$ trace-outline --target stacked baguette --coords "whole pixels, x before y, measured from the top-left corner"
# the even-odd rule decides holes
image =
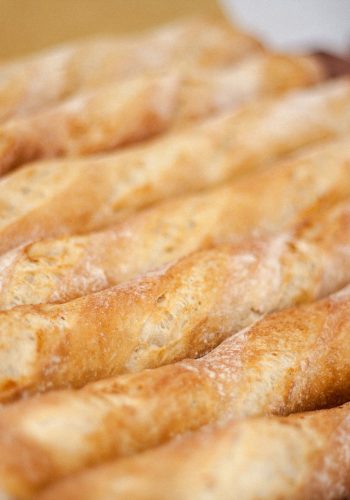
[[[167,198],[212,187],[233,178],[266,166],[300,148],[344,135],[350,131],[350,79],[341,79],[337,81],[327,82],[315,88],[297,91],[272,100],[254,102],[232,114],[216,118],[187,130],[171,134],[141,146],[130,148],[124,151],[96,158],[60,160],[30,164],[12,173],[0,180],[0,254],[16,246],[46,237],[88,232],[108,226],[136,211]]]
[[[299,500],[310,499],[327,500],[348,498],[350,483],[349,477],[350,465],[349,451],[350,443],[350,404],[343,407],[316,412],[293,415],[285,418],[265,417],[235,422],[218,428],[208,429],[136,457],[109,464],[59,483],[39,496],[39,500],[54,500],[61,498],[72,500],[80,496],[87,500],[128,499],[143,500],[189,500],[195,498],[211,498],[234,500],[248,500],[265,499],[278,500],[282,498]]]
[[[226,112],[249,100],[260,96],[275,96],[288,90],[317,82],[324,76],[324,71],[314,58],[267,54],[251,58],[238,65],[214,72],[201,70],[193,71],[187,77],[185,72],[174,71],[159,75],[148,75],[124,82],[105,85],[94,90],[85,91],[49,108],[26,117],[8,121],[0,127],[0,174],[33,160],[44,158],[67,156],[84,156],[116,149],[127,144],[145,139],[171,128],[177,128],[210,115]]]
[[[222,244],[238,243],[248,236],[282,230],[304,215],[350,196],[350,142],[346,139],[339,139],[310,149],[291,160],[284,160],[264,171],[199,194],[190,195],[159,203],[106,230],[85,235],[46,239],[22,246],[6,253],[0,257],[1,280],[0,285],[0,309],[8,309],[17,305],[51,302],[63,302],[116,285],[176,260],[192,252]]]
[[[24,496],[50,482],[71,473],[105,460],[132,454],[159,444],[174,436],[216,421],[224,422],[230,419],[267,414],[286,415],[292,412],[311,410],[345,402],[350,399],[350,287],[320,302],[278,312],[262,319],[249,328],[229,338],[207,355],[197,360],[188,360],[162,367],[93,383],[78,391],[69,390],[52,392],[35,398],[18,402],[4,409],[0,415],[0,488]],[[98,494],[94,485],[91,495]],[[35,463],[36,476],[31,474]]]
[[[0,497],[14,499],[221,499],[341,499],[350,496],[350,408],[350,351],[350,77],[325,81],[330,69],[313,56],[269,54],[256,39],[220,22],[192,19],[134,37],[99,39],[68,45],[0,67],[0,271]]]
[[[304,221],[294,229],[276,235],[249,239],[240,244],[223,245],[193,253],[155,271],[139,276],[123,284],[58,305],[20,306],[0,313],[0,400],[8,401],[24,393],[29,394],[70,385],[78,388],[93,380],[127,372],[133,372],[166,364],[189,356],[196,357],[207,352],[228,336],[247,326],[265,314],[294,304],[312,300],[332,292],[350,282],[350,204],[348,199],[332,209]]]
[[[224,22],[205,19],[194,19],[186,21],[178,22],[138,36],[119,38],[102,38],[64,45],[18,61],[6,63],[0,66],[0,100],[1,104],[0,117],[1,121],[18,116],[25,116],[54,104],[84,89],[93,89],[110,82],[123,80],[168,68],[189,68],[196,66],[205,69],[216,68],[226,66],[250,54],[262,51],[261,44],[250,36]]]

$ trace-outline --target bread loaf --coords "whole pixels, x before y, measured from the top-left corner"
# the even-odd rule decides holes
[[[202,71],[195,69],[183,74],[182,83],[179,94],[179,102],[174,126],[180,126],[195,119],[216,113],[231,110],[245,102],[264,97],[273,97],[290,90],[315,84],[328,76],[327,68],[317,57],[280,54],[266,52],[248,57],[232,66],[213,71]]]
[[[223,22],[199,18],[177,22],[137,36],[100,38],[60,46],[18,61],[2,64],[0,68],[0,121],[19,116],[24,116],[57,102],[83,89],[92,88],[111,82],[169,68],[190,68],[197,66],[204,68],[218,67],[228,65],[249,54],[261,51],[261,45],[250,36]]]
[[[135,372],[150,367],[155,367],[188,357],[196,357],[208,351],[225,338],[252,323],[266,313],[328,294],[350,282],[350,202],[344,202],[324,214],[317,214],[316,221],[304,221],[299,228],[268,238],[261,237],[238,245],[224,246],[196,252],[156,272],[140,276],[124,284],[59,305],[20,306],[0,313],[0,399],[6,401],[24,392],[29,393],[72,385],[78,387],[94,380],[125,372]]]
[[[0,413],[0,490],[24,497],[38,488],[63,476],[100,462],[130,454],[158,445],[174,436],[210,423],[234,418],[269,414],[286,415],[292,412],[310,410],[341,403],[350,399],[350,287],[317,303],[285,310],[265,317],[249,328],[227,339],[219,346],[204,357],[93,383],[80,390],[56,391],[10,405]]]
[[[207,188],[276,160],[304,146],[323,141],[348,132],[350,128],[350,80],[345,79],[324,84],[312,90],[302,90],[271,101],[257,103],[231,115],[219,118],[197,127],[165,137],[147,145],[135,147],[128,150],[99,158],[36,163],[15,171],[0,181],[0,253],[25,243],[46,237],[88,232],[112,224],[139,209],[165,198]]]
[[[177,105],[176,97],[178,82],[176,75],[170,76],[141,78],[117,85],[103,86],[96,91],[77,96],[55,107],[27,117],[7,122],[0,127],[0,175],[30,161],[43,158],[86,155],[118,148],[129,143],[136,142],[166,130],[169,126]]]
[[[21,500],[38,499],[217,499],[347,499],[350,489],[350,377],[350,76],[319,83],[335,75],[320,56],[290,56],[266,53],[258,41],[224,23],[197,19],[178,23],[137,36],[104,38],[69,44],[0,67],[0,175],[0,220],[0,498]]]
[[[63,481],[39,496],[39,500],[55,500],[59,498],[70,500],[80,497],[86,500],[130,500],[189,500],[202,498],[236,500],[279,500],[283,498],[293,500],[336,500],[348,498],[350,490],[350,424],[350,404],[338,408],[283,417],[263,417],[229,423],[223,426],[204,430],[174,441],[162,447],[128,459],[109,464]]]
[[[350,195],[350,144],[347,138],[316,147],[292,160],[285,160],[264,171],[201,194],[190,195],[158,204],[135,215],[107,230],[86,235],[44,240],[17,248],[0,257],[1,280],[0,293],[0,309],[7,309],[16,305],[51,302],[62,302],[121,283],[140,274],[159,267],[194,251],[219,244],[237,242],[251,234],[257,235],[282,229],[306,212]]]
[[[322,68],[314,58],[271,55],[251,59],[237,67],[226,69],[220,72],[193,72],[193,77],[182,75],[178,72],[170,71],[167,75],[145,76],[123,82],[119,82],[99,87],[95,90],[82,93],[46,110],[24,118],[10,121],[0,126],[0,174],[33,160],[43,158],[85,155],[112,150],[127,144],[145,139],[172,127],[176,127],[218,112],[231,110],[240,103],[260,95],[275,95],[289,89],[314,83],[322,78]]]

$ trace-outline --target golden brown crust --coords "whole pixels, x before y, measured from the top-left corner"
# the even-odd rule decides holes
[[[218,244],[238,242],[248,235],[281,230],[304,212],[338,200],[345,196],[350,196],[350,143],[345,139],[316,147],[292,160],[288,160],[266,170],[226,186],[207,192],[161,203],[132,217],[112,228],[98,233],[42,241],[24,246],[3,255],[0,259],[1,278],[0,299],[0,309],[7,309],[16,305],[52,302],[64,302],[86,294],[104,289],[166,264],[191,252]]]
[[[350,405],[338,408],[283,417],[264,417],[233,422],[220,427],[206,429],[137,456],[100,467],[64,480],[37,497],[41,500],[53,500],[59,498],[72,500],[80,496],[87,500],[106,500],[111,498],[125,500],[132,498],[136,500],[189,500],[195,498],[255,500],[287,498],[293,500],[336,500],[348,498],[350,490],[350,456],[348,452],[350,444]]]
[[[323,215],[318,212],[316,220],[304,221],[294,234],[289,232],[268,238],[258,238],[239,245],[224,246],[196,252],[159,271],[141,276],[124,284],[59,305],[22,306],[0,313],[0,376],[1,398],[5,400],[25,391],[29,392],[71,385],[78,387],[90,381],[124,372],[131,372],[168,363],[188,356],[193,357],[208,351],[226,337],[251,323],[265,313],[296,303],[309,301],[331,292],[344,285],[350,280],[349,252],[350,224],[349,205],[346,201]]]
[[[96,90],[83,92],[57,105],[38,113],[3,124],[0,130],[0,174],[33,160],[52,157],[83,156],[113,150],[125,145],[145,139],[173,127],[177,127],[219,112],[227,112],[244,102],[260,96],[274,96],[293,88],[302,87],[319,81],[322,77],[322,67],[311,57],[297,57],[267,54],[256,58],[250,59],[238,66],[214,72],[192,71],[188,75],[173,71],[158,75],[148,75],[124,82],[105,85]]]
[[[256,103],[228,116],[218,118],[200,126],[157,140],[152,143],[96,159],[66,160],[28,165],[0,180],[0,254],[18,245],[45,237],[92,231],[116,222],[130,213],[165,198],[210,187],[269,163],[299,148],[346,133],[350,128],[350,80],[341,80],[321,85],[313,90],[299,91],[271,101]]]
[[[272,414],[286,415],[292,412],[310,410],[342,403],[350,398],[350,349],[348,339],[350,328],[350,287],[320,302],[271,314],[237,335],[230,337],[214,350],[200,359],[183,361],[179,363],[94,383],[78,391],[69,390],[51,393],[10,405],[0,413],[0,489],[23,495],[65,475],[108,459],[128,455],[158,445],[176,435],[216,421],[255,415]]]
[[[192,68],[196,66],[206,68],[225,66],[234,62],[247,55],[261,50],[261,45],[251,37],[231,27],[228,23],[200,18],[171,24],[138,36],[119,38],[103,38],[64,45],[25,59],[0,66],[0,121],[17,116],[25,116],[86,88],[94,88],[107,83],[169,68]]]
[[[47,110],[27,117],[7,122],[0,127],[0,175],[26,163],[39,159],[70,156],[83,156],[111,150],[151,137],[169,128],[176,109],[179,81],[176,74],[166,76],[141,78],[120,84],[104,86],[92,92],[86,92]]]
[[[174,126],[181,126],[190,121],[224,111],[229,111],[241,104],[262,97],[273,97],[296,88],[312,85],[324,79],[325,75],[323,66],[315,57],[310,57],[271,53],[264,53],[248,57],[233,66],[213,71],[203,71],[196,69],[183,73],[179,94],[177,110]]]
[[[300,90],[327,78],[326,69],[317,58],[266,54],[256,40],[224,23],[199,19],[175,24],[136,37],[112,38],[72,44],[0,67],[0,175],[19,166],[24,167],[0,179],[0,255],[0,301],[0,498],[32,498],[48,487],[41,498],[205,499],[338,499],[350,494],[350,407],[288,417],[290,413],[339,405],[350,399],[350,286],[316,303],[350,282],[350,77]],[[166,132],[172,133],[112,154],[114,150]]]

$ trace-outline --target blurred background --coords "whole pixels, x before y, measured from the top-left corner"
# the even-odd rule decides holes
[[[194,15],[224,16],[222,6],[226,9],[227,14],[234,18],[238,24],[259,37],[272,47],[295,51],[295,49],[316,51],[322,49],[347,56],[350,52],[350,0],[186,0],[0,0],[0,60],[23,55],[61,42],[96,34],[119,34],[137,32],[179,18]]]
[[[123,33],[142,29],[187,15],[196,14],[223,15],[217,0],[70,0],[0,0],[0,58],[4,59],[25,54],[37,49],[60,42],[97,33]]]

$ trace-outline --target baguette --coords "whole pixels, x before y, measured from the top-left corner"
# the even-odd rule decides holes
[[[350,490],[350,404],[337,408],[283,417],[263,417],[234,422],[219,427],[206,429],[135,457],[109,464],[67,479],[38,496],[39,500],[73,499],[80,498],[87,500],[189,500],[202,498],[236,500],[337,500],[349,498]]]
[[[145,139],[172,127],[179,126],[215,113],[230,110],[245,100],[262,95],[276,95],[286,90],[307,85],[319,81],[322,77],[322,68],[312,57],[293,57],[274,55],[268,55],[250,59],[239,66],[214,73],[196,72],[195,76],[182,76],[173,71],[164,76],[146,76],[125,82],[102,86],[96,90],[82,93],[42,112],[23,118],[6,122],[0,129],[0,175],[27,162],[42,158],[87,155],[110,150]]]
[[[238,242],[250,234],[257,235],[280,230],[308,211],[350,195],[350,141],[342,139],[317,147],[293,160],[287,160],[264,171],[211,191],[164,202],[133,216],[107,230],[86,235],[44,240],[17,248],[0,257],[1,280],[0,285],[0,309],[8,309],[17,305],[40,303],[64,302],[120,283],[175,260],[191,252],[219,244]]]
[[[175,75],[157,77],[140,78],[117,85],[108,85],[97,90],[80,95],[45,111],[23,118],[6,122],[0,128],[0,175],[30,161],[43,158],[86,155],[106,151],[148,138],[161,132],[168,128],[177,105],[178,79]]]
[[[225,338],[250,324],[266,313],[328,294],[350,282],[350,203],[348,199],[324,214],[317,214],[317,222],[311,219],[302,223],[300,228],[268,238],[261,237],[239,245],[223,246],[193,253],[169,266],[136,278],[124,284],[59,305],[20,306],[0,313],[0,400],[8,401],[22,394],[69,386],[79,387],[91,381],[126,372],[136,372],[149,367],[155,367],[188,357],[196,357],[207,352]]]
[[[292,412],[310,410],[346,402],[350,397],[350,287],[317,303],[286,310],[266,316],[249,328],[229,338],[204,357],[93,383],[78,391],[68,390],[50,393],[12,404],[0,413],[0,490],[23,498],[45,485],[66,475],[100,462],[130,454],[158,445],[174,436],[216,421],[266,414],[286,415]]]
[[[326,140],[350,131],[350,80],[345,79],[326,83],[315,88],[288,94],[280,98],[257,103],[230,115],[213,120],[208,123],[157,140],[152,143],[95,159],[72,160],[44,162],[29,165],[10,174],[0,181],[0,254],[20,245],[46,237],[88,232],[105,227],[148,205],[169,197],[208,188],[234,177],[268,164],[301,147]]]
[[[220,70],[205,72],[197,70],[184,74],[174,126],[180,126],[196,119],[216,113],[231,110],[241,104],[261,97],[273,97],[288,91],[302,87],[306,87],[320,82],[328,77],[327,66],[316,57],[310,56],[300,56],[271,53],[264,53],[245,58],[231,67],[227,67]]]
[[[148,72],[163,70],[167,68],[190,68],[197,66],[204,68],[220,67],[230,64],[249,54],[261,51],[261,45],[255,39],[224,22],[204,19],[193,19],[167,25],[139,36],[129,37],[113,37],[96,39],[63,45],[21,60],[0,66],[0,122],[13,117],[24,116],[48,106],[84,89],[93,88],[110,82],[142,75]]]

